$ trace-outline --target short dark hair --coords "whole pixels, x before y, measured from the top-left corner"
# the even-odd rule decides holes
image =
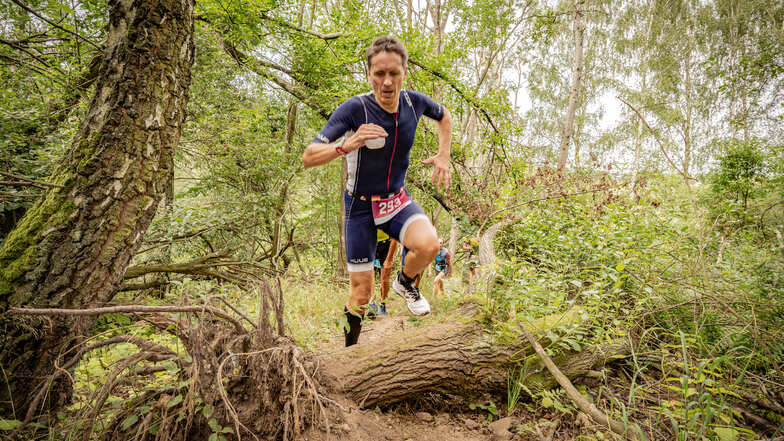
[[[366,51],[367,59],[367,68],[370,69],[372,57],[384,51],[388,52],[397,53],[402,58],[402,64],[404,68],[407,66],[408,54],[406,48],[400,40],[392,36],[383,36],[375,39]]]

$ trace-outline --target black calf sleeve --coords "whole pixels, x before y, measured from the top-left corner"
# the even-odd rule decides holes
[[[349,328],[348,331],[344,329],[345,341],[345,346],[347,347],[356,344],[358,340],[361,329],[361,324],[362,318],[349,312],[347,308],[344,307],[344,309],[348,324]]]
[[[416,274],[414,277],[410,277],[405,274],[402,269],[399,273],[400,277],[400,281],[407,285],[409,285],[413,283],[416,279]]]

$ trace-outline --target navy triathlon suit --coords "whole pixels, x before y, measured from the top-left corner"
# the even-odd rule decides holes
[[[372,200],[385,200],[402,192],[411,198],[404,186],[410,153],[419,119],[423,115],[438,121],[444,117],[444,108],[424,94],[409,90],[401,90],[397,113],[389,113],[378,104],[372,92],[355,96],[342,103],[330,117],[323,129],[316,136],[313,142],[330,143],[344,137],[349,138],[362,124],[371,123],[381,126],[387,133],[384,148],[370,149],[364,146],[347,154],[348,176],[345,196],[346,218],[345,224],[347,264],[350,272],[372,271],[376,245],[376,228],[380,229],[402,244],[407,227],[414,221],[420,218],[428,219],[422,209],[413,200],[406,204],[389,219],[378,218],[384,222],[377,225],[373,215]]]

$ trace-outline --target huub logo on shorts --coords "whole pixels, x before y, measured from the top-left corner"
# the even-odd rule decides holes
[[[369,258],[362,258],[358,259],[351,259],[350,262],[356,264],[369,262]]]

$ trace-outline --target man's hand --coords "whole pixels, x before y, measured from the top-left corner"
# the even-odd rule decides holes
[[[362,124],[355,133],[344,142],[342,147],[347,153],[358,149],[365,145],[368,140],[380,137],[386,138],[388,135],[386,131],[380,126],[375,124]]]
[[[451,173],[449,167],[449,160],[437,154],[421,162],[424,164],[430,164],[434,166],[431,182],[436,185],[436,188],[440,190],[442,184],[445,190],[451,186]]]

